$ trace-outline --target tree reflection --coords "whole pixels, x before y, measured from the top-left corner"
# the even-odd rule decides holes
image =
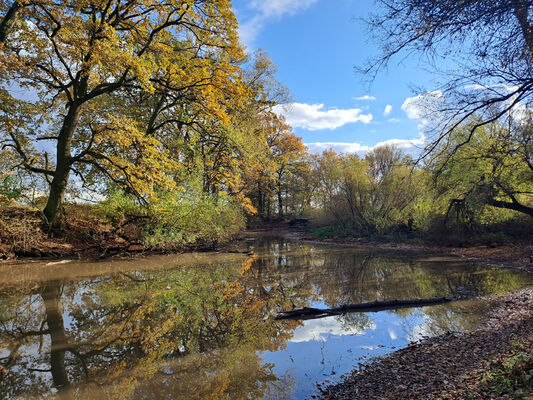
[[[65,332],[61,301],[60,300],[61,289],[60,285],[48,285],[43,288],[41,294],[45,308],[46,322],[48,328],[50,339],[50,368],[52,377],[53,385],[60,390],[70,385],[65,365],[65,353],[69,346]]]
[[[301,323],[289,320],[277,321],[273,318],[279,311],[305,307],[319,301],[330,307],[379,299],[434,297],[446,295],[462,290],[474,294],[496,293],[521,287],[524,277],[509,270],[489,269],[440,261],[406,259],[398,255],[346,249],[326,249],[277,241],[265,242],[255,250],[261,255],[249,257],[243,264],[234,260],[163,271],[131,272],[82,281],[64,280],[3,289],[0,293],[0,398],[15,398],[30,393],[38,397],[54,393],[80,399],[103,398],[129,398],[240,399],[289,397],[295,383],[289,375],[276,377],[273,365],[262,361],[261,352],[283,349]],[[453,329],[471,323],[476,314],[460,311],[469,304],[457,303],[453,305],[432,307],[424,311],[427,317],[426,332]],[[360,332],[372,325],[371,315],[354,313],[336,317],[342,329]],[[396,310],[397,315],[407,315],[413,310]]]
[[[2,352],[2,372],[1,397],[14,397],[30,392],[43,394],[53,387],[63,392],[70,384],[88,383],[73,389],[69,394],[79,398],[103,397],[116,398],[144,397],[142,393],[179,393],[182,398],[258,398],[266,391],[267,383],[277,379],[272,370],[273,366],[262,363],[258,352],[278,349],[284,346],[299,323],[292,321],[276,321],[271,318],[279,309],[295,302],[297,306],[304,306],[310,295],[297,288],[301,298],[288,298],[286,294],[295,292],[281,281],[261,282],[260,277],[249,270],[256,258],[251,258],[243,265],[221,265],[216,268],[183,268],[164,273],[141,273],[121,275],[95,282],[53,282],[20,294],[16,298],[10,297],[9,304],[2,304],[2,321],[1,342],[7,353]],[[22,321],[18,316],[27,314],[31,310],[35,316]],[[33,374],[29,380],[26,374],[29,369]],[[31,293],[39,293],[40,301]]]

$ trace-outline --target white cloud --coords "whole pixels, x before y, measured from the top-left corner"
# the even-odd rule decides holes
[[[346,109],[324,109],[324,104],[315,104],[294,103],[287,105],[274,107],[274,112],[279,114],[285,116],[288,124],[295,128],[300,128],[312,131],[326,129],[333,130],[350,123],[361,122],[367,124],[371,122],[373,118],[373,114],[364,114],[362,109],[358,108]]]
[[[519,86],[507,85],[502,83],[500,84],[487,85],[477,84],[478,83],[474,84],[466,85],[464,88],[468,90],[491,90],[502,89],[506,92],[510,93],[515,91],[519,89]]]
[[[370,350],[375,350],[379,348],[378,346],[371,346],[365,345],[361,345],[360,347],[361,349]]]
[[[432,91],[434,92],[429,92],[412,97],[408,97],[404,102],[401,107],[403,111],[407,114],[408,118],[417,120],[425,117],[428,113],[432,111],[430,106],[443,97],[443,93],[440,91]]]
[[[279,19],[286,15],[294,15],[301,11],[306,9],[318,1],[319,0],[252,0],[247,7],[255,14],[252,17],[244,21],[239,21],[239,35],[242,42],[248,45],[252,43],[268,21],[274,19]]]
[[[294,332],[293,337],[288,341],[295,343],[314,341],[322,341],[326,339],[323,335],[335,335],[339,336],[348,335],[358,335],[362,334],[362,330],[354,327],[345,327],[340,321],[335,318],[325,318],[323,319],[319,319],[306,321],[303,326],[298,327]],[[371,329],[375,331],[376,327],[373,321],[369,321],[363,329]]]
[[[501,94],[508,94],[513,93],[513,95],[502,104],[505,106],[510,106],[516,101],[518,96],[515,92],[519,90],[519,86],[513,86],[502,83],[497,84],[487,85],[475,84],[467,85],[463,88],[467,90],[488,91],[493,93],[488,95]],[[533,110],[521,101],[512,106],[510,112],[513,119],[520,123],[530,122],[533,115]]]
[[[386,105],[385,109],[383,113],[384,116],[389,116],[392,111],[393,108],[392,105]]]
[[[444,94],[440,91],[432,91],[412,97],[408,97],[404,102],[401,107],[409,119],[417,120],[419,131],[427,131],[428,126],[438,124],[439,117],[443,116],[436,111],[441,108],[444,102]]]
[[[356,142],[315,142],[313,143],[305,143],[310,153],[320,153],[324,151],[329,149],[333,150],[338,153],[357,153],[359,154],[368,152],[372,147],[362,145]]]
[[[394,330],[393,331],[390,327],[388,330],[389,336],[391,339],[392,340],[396,340],[398,337]]]
[[[250,8],[259,11],[263,16],[268,17],[280,17],[286,14],[293,15],[302,10],[307,8],[319,0],[267,0],[269,1],[261,0],[252,0],[250,3]]]
[[[368,95],[363,95],[365,96],[362,96],[354,98],[354,100],[361,101],[372,101],[376,100],[376,97]]]
[[[416,155],[422,147],[423,148],[426,142],[426,137],[421,133],[419,137],[411,139],[391,139],[380,142],[372,146],[368,146],[362,145],[356,142],[323,142],[305,143],[311,153],[320,153],[326,150],[331,149],[338,153],[357,153],[360,157],[377,147],[385,145],[395,145],[406,153]]]
[[[239,35],[241,42],[249,46],[255,39],[264,26],[265,22],[261,15],[257,15],[245,22],[239,25]]]

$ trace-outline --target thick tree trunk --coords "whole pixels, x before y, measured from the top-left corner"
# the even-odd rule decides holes
[[[59,285],[46,286],[41,296],[44,301],[48,328],[50,332],[51,344],[51,359],[50,359],[52,378],[55,387],[61,390],[69,385],[68,375],[65,366],[65,352],[68,346],[65,332],[60,299],[60,294],[61,290]]]
[[[48,200],[43,212],[50,227],[55,231],[60,230],[62,225],[60,218],[60,214],[68,181],[72,163],[71,150],[71,143],[73,134],[79,117],[80,105],[74,102],[69,108],[58,137],[56,160],[56,167],[51,184]]]
[[[529,50],[530,56],[533,55],[533,31],[529,19],[529,1],[521,0],[513,0],[514,14],[521,28],[523,37],[526,44]]]
[[[16,1],[14,1],[11,6],[7,11],[4,17],[0,23],[0,44],[4,44],[8,35],[22,8],[22,6]]]

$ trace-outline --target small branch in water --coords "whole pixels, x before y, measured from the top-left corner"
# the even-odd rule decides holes
[[[458,300],[458,297],[441,297],[437,298],[420,299],[404,300],[378,301],[355,304],[345,305],[329,309],[305,308],[289,311],[283,311],[274,318],[277,320],[302,320],[323,318],[334,315],[340,315],[352,312],[374,312],[404,308],[420,307],[432,305],[442,304]]]

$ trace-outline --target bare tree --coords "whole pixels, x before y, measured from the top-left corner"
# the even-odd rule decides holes
[[[369,163],[369,171],[374,179],[382,179],[388,177],[392,171],[395,165],[401,161],[403,157],[402,151],[395,145],[389,145],[385,144],[377,147],[368,152],[365,158]]]
[[[508,117],[518,110],[530,106],[533,90],[533,27],[531,21],[533,14],[533,0],[496,0],[490,1],[470,0],[376,0],[378,11],[367,20],[371,31],[382,47],[380,54],[360,70],[372,78],[395,58],[416,56],[424,58],[444,79],[440,90],[445,100],[435,103],[432,108],[426,110],[428,114],[438,112],[444,119],[435,130],[422,158],[435,151],[454,129],[476,117],[476,122],[463,142],[455,144],[459,148],[467,144],[480,126]],[[447,69],[441,65],[449,65],[453,59],[453,69]],[[450,158],[456,153],[451,151]]]

